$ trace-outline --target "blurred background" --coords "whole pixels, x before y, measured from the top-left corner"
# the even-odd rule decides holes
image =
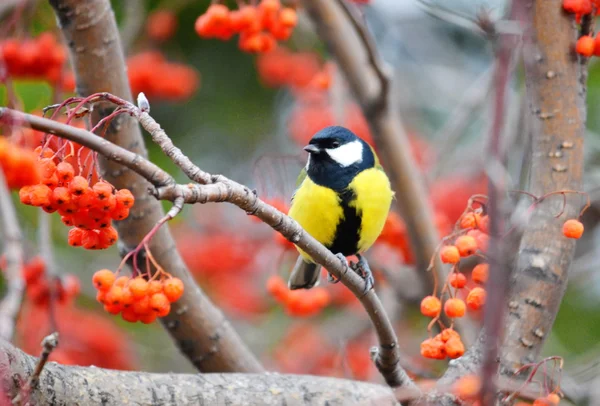
[[[306,159],[301,148],[315,132],[326,125],[343,124],[368,141],[371,136],[364,117],[298,1],[286,3],[298,10],[298,23],[289,40],[280,42],[273,52],[254,54],[241,51],[237,39],[202,38],[195,30],[195,21],[208,9],[210,1],[127,1],[112,1],[128,56],[129,75],[134,93],[145,91],[152,108],[152,115],[186,154],[205,171],[222,174],[257,189],[259,195],[284,210],[294,189],[295,177]],[[371,29],[384,59],[395,69],[394,93],[399,103],[399,114],[409,135],[412,150],[428,188],[441,235],[449,231],[472,194],[487,192],[482,171],[489,129],[492,98],[493,48],[473,27],[477,16],[485,13],[498,20],[506,8],[505,1],[443,0],[370,0],[356,3]],[[302,315],[269,293],[268,285],[288,276],[297,252],[266,225],[259,223],[231,205],[211,204],[188,207],[170,225],[180,250],[200,286],[227,315],[237,331],[268,368],[282,372],[307,373],[381,381],[369,360],[368,348],[375,343],[367,317],[344,286],[322,284],[327,301]],[[78,276],[82,289],[74,305],[60,314],[70,338],[60,343],[64,351],[53,354],[57,362],[151,371],[194,372],[159,324],[132,324],[105,313],[96,301],[90,275],[100,268],[115,269],[119,263],[117,248],[93,252],[67,246],[67,231],[57,215],[51,215],[53,248],[59,272]],[[564,356],[567,369],[599,355],[597,345],[600,334],[600,281],[595,272],[600,263],[598,249],[598,162],[600,121],[593,109],[600,100],[599,66],[592,58],[588,86],[588,136],[586,140],[586,188],[595,202],[584,218],[587,232],[579,243],[567,292],[544,354]],[[432,377],[445,369],[446,362],[424,360],[419,353],[419,344],[427,335],[427,319],[419,313],[418,302],[427,293],[414,291],[418,284],[401,218],[393,214],[369,258],[376,272],[376,285],[395,323],[410,372]],[[73,93],[68,62],[57,80],[5,75],[4,84],[0,83],[0,102],[32,113]],[[46,1],[6,1],[0,5],[0,49],[3,41],[35,39],[48,31],[61,41],[52,10]],[[527,108],[519,66],[510,87],[505,135],[513,187],[518,190],[524,178],[521,166],[526,147],[521,116]],[[29,306],[21,317],[17,342],[26,351],[37,354],[48,314]],[[22,206],[14,193],[22,227],[28,238],[27,255],[31,258],[38,253],[39,216],[35,208]],[[185,178],[152,143],[148,144],[150,159],[185,183]],[[103,365],[103,351],[119,358],[113,365]],[[479,325],[481,315],[470,315],[474,329]],[[158,73],[155,62],[170,65]],[[174,83],[171,88],[155,84],[167,80]],[[93,337],[84,324],[95,327]]]

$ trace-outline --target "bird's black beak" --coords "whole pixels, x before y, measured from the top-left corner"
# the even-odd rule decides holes
[[[311,144],[307,145],[302,149],[312,154],[317,154],[321,152],[320,148],[315,145]]]

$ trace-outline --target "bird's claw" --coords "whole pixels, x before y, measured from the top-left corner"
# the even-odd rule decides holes
[[[365,294],[374,287],[374,278],[371,270],[367,261],[365,257],[361,255],[357,255],[359,260],[357,264],[352,268],[355,272],[365,280],[365,288],[362,294]]]
[[[341,275],[345,274],[349,266],[348,262],[346,258],[343,254],[339,253],[338,252],[335,256],[339,259],[342,264],[342,266],[344,269]],[[329,283],[335,284],[339,282],[340,280],[332,275],[332,274],[328,273],[328,275],[327,279]]]

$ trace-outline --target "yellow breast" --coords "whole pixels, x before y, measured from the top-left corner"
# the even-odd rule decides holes
[[[354,191],[356,198],[350,205],[357,209],[361,218],[361,224],[360,239],[358,245],[358,253],[361,253],[369,249],[374,243],[380,234],[383,228],[390,209],[391,204],[394,194],[391,189],[389,180],[383,170],[376,168],[372,168],[363,171],[357,175],[351,183],[350,188]]]
[[[339,203],[339,199],[336,193],[331,189],[316,184],[307,176],[296,192],[291,206],[289,212],[289,216],[296,220],[308,233],[321,243],[326,245],[330,243],[334,240],[336,228],[343,214],[343,210]],[[310,260],[310,257],[298,248],[300,253],[305,259]]]

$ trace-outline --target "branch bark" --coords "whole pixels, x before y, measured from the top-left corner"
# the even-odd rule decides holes
[[[230,202],[250,214],[256,216],[301,248],[351,290],[360,301],[371,319],[379,341],[378,351],[373,354],[374,362],[388,384],[393,387],[403,387],[415,393],[414,397],[418,397],[420,392],[400,364],[401,358],[397,339],[391,323],[380,300],[372,288],[365,294],[365,281],[356,273],[343,266],[339,258],[302,229],[297,222],[261,200],[249,188],[231,180],[222,175],[211,175],[193,164],[172,142],[160,126],[148,114],[127,102],[105,95],[112,99],[133,116],[138,118],[153,139],[183,172],[193,179],[198,179],[202,184],[177,185],[170,175],[140,155],[113,144],[106,140],[87,131],[48,119],[0,107],[0,122],[6,122],[15,125],[25,125],[35,129],[57,135],[85,146],[134,171],[152,183],[156,187],[151,189],[158,199],[173,201],[177,205],[187,203]],[[218,341],[218,335],[213,339]]]
[[[400,121],[389,90],[392,82],[390,75],[378,55],[371,38],[366,29],[343,0],[304,0],[304,4],[313,20],[320,36],[328,46],[345,76],[369,123],[379,153],[391,179],[401,213],[408,229],[410,239],[425,290],[432,291],[434,286],[433,275],[425,272],[435,251],[439,237],[433,221],[433,215],[421,177],[410,151],[408,138]],[[444,280],[441,264],[437,260],[435,268],[440,280]]]
[[[564,13],[561,0],[529,0],[524,7],[530,31],[526,32],[524,53],[525,75],[530,111],[532,145],[529,157],[531,164],[527,191],[537,196],[561,190],[580,190],[582,185],[583,163],[583,145],[586,115],[586,67],[573,52],[577,31],[572,16]],[[523,233],[516,266],[512,276],[505,329],[506,333],[500,355],[502,375],[510,375],[518,368],[537,359],[546,338],[550,333],[566,287],[568,271],[574,252],[575,242],[563,236],[561,230],[564,220],[578,216],[581,199],[576,195],[567,196],[567,203],[563,214],[558,218],[554,217],[563,209],[563,197],[558,195],[547,199],[537,206]]]
[[[297,375],[265,374],[216,373],[198,374],[158,374],[109,370],[93,367],[64,366],[50,361],[45,366],[40,376],[40,384],[29,393],[29,400],[31,405],[64,405],[68,404],[118,406],[126,404],[145,405],[214,405],[233,404],[242,406],[249,405],[341,405],[358,404],[397,405],[390,389],[382,385],[331,378]],[[7,342],[0,339],[0,390],[4,390],[12,399],[19,391],[21,385],[34,371],[38,359],[24,353]]]
[[[194,282],[176,248],[168,227],[161,227],[150,243],[150,247],[156,259],[168,272],[182,280],[186,286],[185,295],[174,305],[170,315],[160,320],[181,350],[200,371],[207,372],[261,372],[262,367],[225,318]],[[114,16],[109,0],[49,0],[57,15],[57,20],[68,45],[71,63],[75,74],[78,94],[85,96],[101,91],[110,92],[126,100],[132,99],[127,77],[124,57]],[[101,157],[100,162],[103,177],[118,188],[129,188],[135,196],[136,203],[127,219],[116,223],[120,241],[124,244],[123,251],[127,251],[138,245],[143,238],[164,214],[160,203],[147,194],[150,184],[134,172],[123,167],[119,162],[111,161]],[[147,154],[138,124],[132,118],[121,114],[109,127],[105,136],[107,140],[143,157]],[[113,112],[115,106],[107,102],[96,105],[92,113],[93,125]]]

